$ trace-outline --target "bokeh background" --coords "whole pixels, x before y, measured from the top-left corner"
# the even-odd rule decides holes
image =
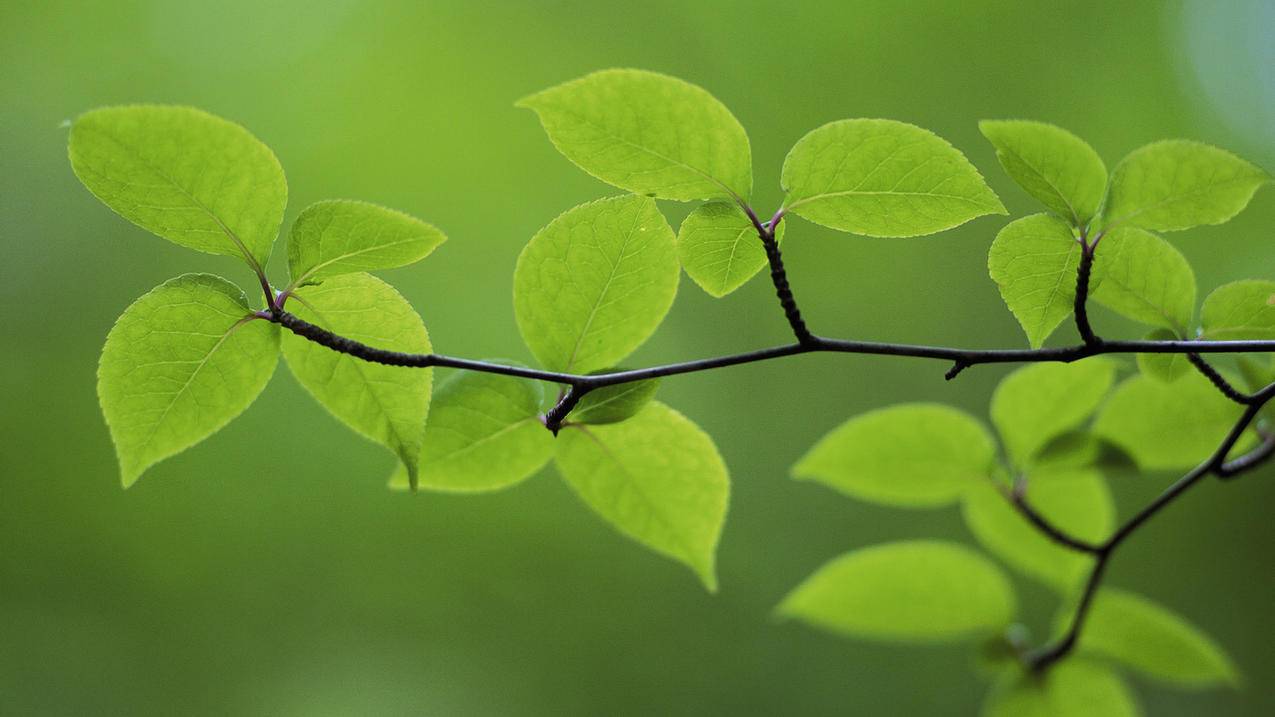
[[[577,501],[549,469],[512,491],[484,497],[390,494],[383,485],[393,459],[336,424],[281,367],[259,402],[222,432],[123,491],[94,393],[96,356],[113,319],[137,296],[178,272],[210,269],[252,286],[241,265],[172,246],[116,218],[77,184],[66,161],[64,120],[97,105],[140,101],[190,103],[241,122],[276,150],[290,178],[288,222],[311,200],[361,197],[410,212],[443,227],[451,240],[421,265],[386,273],[422,312],[438,349],[455,355],[529,357],[516,331],[509,292],[515,257],[530,235],[567,207],[612,192],[558,156],[517,97],[598,68],[629,65],[672,73],[708,87],[738,115],[753,140],[758,206],[777,206],[781,159],[802,133],[833,118],[886,116],[934,129],[970,155],[1016,216],[1037,210],[1004,176],[975,124],[981,118],[1023,117],[1053,121],[1086,137],[1112,165],[1125,152],[1156,138],[1205,139],[1275,169],[1275,5],[1269,2],[786,1],[781,3],[647,2],[177,2],[9,0],[0,4],[0,431],[0,714],[296,714],[973,714],[984,692],[968,649],[894,647],[847,641],[769,617],[781,595],[824,561],[856,546],[913,536],[967,537],[955,510],[904,512],[866,506],[787,478],[787,469],[825,430],[860,411],[905,400],[943,400],[985,416],[989,392],[1007,369],[983,366],[945,384],[945,365],[902,359],[817,355],[666,380],[660,395],[713,433],[733,473],[732,507],[720,549],[721,594],[706,595],[689,572],[620,538]],[[1211,631],[1234,655],[1247,677],[1244,691],[1183,694],[1135,680],[1149,715],[1264,715],[1274,713],[1275,470],[1268,468],[1233,485],[1207,484],[1142,531],[1113,562],[1110,583],[1145,592]],[[990,216],[934,238],[868,241],[793,221],[786,247],[791,276],[813,327],[829,335],[976,346],[1026,345],[985,271],[986,248],[1006,219]],[[637,366],[783,343],[787,329],[761,276],[732,297],[714,302],[687,280],[662,330],[627,363]],[[1275,278],[1275,193],[1268,189],[1234,222],[1171,236],[1196,267],[1202,293],[1234,277]],[[1125,514],[1172,478],[1154,475],[1113,481]],[[1046,591],[1021,582],[1025,619],[1039,630],[1055,607]],[[1133,336],[1141,331],[1101,311],[1102,332]],[[689,208],[665,205],[675,223]],[[280,249],[270,269],[284,276]]]

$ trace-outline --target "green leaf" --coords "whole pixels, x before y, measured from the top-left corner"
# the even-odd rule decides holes
[[[798,619],[825,630],[854,637],[888,641],[915,642],[948,642],[994,632],[1006,627],[1015,614],[1016,600],[1007,576],[983,556],[960,544],[938,541],[918,540],[873,546],[847,553],[822,566],[789,594],[777,608],[778,614]]]
[[[326,348],[288,332],[283,339],[283,355],[296,378],[329,412],[357,432],[393,451],[407,467],[414,481],[430,399],[433,369],[390,366],[369,362]],[[382,349],[419,353],[431,352],[431,345],[421,318],[404,298],[388,284],[366,273],[333,276],[319,285],[299,288],[293,298],[298,305],[289,307],[298,317],[345,337]]]
[[[1082,430],[1066,432],[1052,439],[1037,451],[1031,461],[1031,468],[1034,473],[1054,472],[1094,466],[1102,459],[1104,447],[1102,441]]]
[[[1183,140],[1170,140],[1153,143],[1136,150],[1124,158],[1113,172],[1109,195],[1103,214],[1105,226],[1128,225],[1156,231],[1183,230],[1199,225],[1224,223],[1243,210],[1257,189],[1272,178],[1266,172],[1226,151],[1202,143]]]
[[[1016,569],[1065,594],[1069,594],[1082,584],[1092,565],[1093,557],[1055,543],[1027,520],[989,480],[982,485],[966,494],[963,506],[963,517],[980,544]],[[1039,473],[1028,479],[1025,497],[1034,509],[1062,531],[1078,539],[1095,544],[1105,540],[1113,530],[1116,516],[1113,502],[1102,475],[1097,470],[1081,470]]]
[[[1196,292],[1195,276],[1187,260],[1177,249],[1156,235],[1132,227],[1113,230],[1103,238],[1095,255],[1093,277],[1098,287],[1090,294],[1094,300],[1129,319],[1154,326],[1170,329],[1184,336],[1194,315]]]
[[[991,402],[991,417],[1005,444],[1011,461],[1020,468],[1030,465],[1033,457],[1053,439],[1079,426],[1095,412],[1114,382],[1116,364],[1100,356],[1071,363],[1037,363],[1015,370],[1004,378],[995,390]]]
[[[850,419],[823,437],[792,469],[793,478],[817,481],[857,499],[903,507],[934,507],[953,503],[965,491],[984,482],[991,473],[995,457],[994,441],[983,424],[961,411],[939,404],[905,404],[862,414]]]
[[[326,200],[311,205],[301,212],[292,227],[288,242],[289,269],[295,286],[337,275],[406,266],[423,258],[447,239],[438,229],[406,214],[365,202],[345,200]]]
[[[1087,653],[1110,658],[1152,677],[1185,687],[1200,688],[1221,685],[1238,686],[1239,676],[1231,660],[1217,644],[1179,615],[1138,595],[1114,589],[1103,589],[1096,596],[1078,643],[1078,649]],[[1069,619],[1071,614],[1067,611],[1061,619]]]
[[[500,490],[516,484],[532,476],[548,462],[553,452],[554,440],[539,419],[543,390],[538,383],[519,378],[479,372],[460,371],[441,383],[434,394],[424,434],[417,471],[420,487],[438,491],[464,493]],[[400,463],[391,479],[391,488],[409,488],[411,483],[406,466]]]
[[[514,276],[514,305],[518,326],[525,341],[539,361],[550,370],[587,372],[615,365],[653,334],[675,299],[679,273],[673,233],[651,198],[632,195],[595,201],[577,207],[561,215],[534,236],[519,257]]]
[[[1192,370],[1191,364],[1183,354],[1169,354],[1141,353],[1136,356],[1137,365],[1142,373],[1164,383],[1172,383]],[[1159,341],[1180,340],[1182,336],[1171,330],[1162,328],[1153,330],[1144,337],[1146,340]]]
[[[561,475],[583,501],[620,532],[651,549],[690,567],[710,591],[716,592],[715,552],[726,515],[729,491],[728,471],[711,438],[685,416],[661,403],[652,401],[639,413],[623,423],[599,426],[570,425],[562,428],[555,461]]]
[[[1072,230],[1062,219],[1046,214],[1037,214],[1014,221],[999,232],[989,251],[988,266],[990,276],[997,283],[1001,296],[1026,333],[1032,348],[1039,348],[1058,326],[1073,310],[1081,248]]]
[[[745,130],[725,106],[701,87],[663,74],[629,69],[613,69],[596,72],[521,99],[516,105],[535,111],[556,149],[582,169],[601,180],[631,192],[675,200],[726,198],[747,198],[752,188],[751,151]]]
[[[976,169],[958,150],[931,132],[906,123],[877,119],[852,119],[829,123],[808,133],[790,150],[782,169],[782,183],[788,195],[785,205],[787,209],[813,222],[842,231],[877,237],[904,237],[926,235],[955,227],[981,215],[1006,213],[1004,207]]]
[[[240,257],[257,268],[264,267],[279,229],[287,199],[287,186],[282,168],[269,148],[240,126],[191,107],[134,105],[96,109],[77,118],[70,129],[69,156],[76,176],[98,199],[129,221],[171,242],[203,252]]]
[[[1204,302],[1201,315],[1202,337],[1211,340],[1275,340],[1275,282],[1262,280],[1242,280],[1223,285],[1210,293]]]
[[[1077,227],[1084,227],[1098,210],[1106,189],[1107,171],[1104,163],[1095,151],[1076,135],[1056,126],[1039,122],[1017,120],[981,121],[979,126],[982,133],[996,148],[998,160],[1012,179],[1031,195],[1055,213]]]
[[[151,466],[209,437],[248,407],[266,385],[278,360],[279,336],[277,325],[252,319],[252,312],[242,290],[224,279],[206,274],[187,274],[168,281],[135,301],[121,316],[108,335],[98,369],[98,397],[119,458],[122,485],[129,487]]]
[[[1268,356],[1260,358],[1242,355],[1237,358],[1237,365],[1246,385],[1251,392],[1259,391],[1275,381],[1275,360]]]
[[[768,262],[765,250],[754,226],[737,206],[724,202],[712,202],[700,206],[690,213],[681,225],[677,237],[677,249],[680,262],[687,273],[702,289],[715,298],[720,298],[736,290],[766,266]],[[782,222],[776,226],[776,239],[782,241],[786,224]]]
[[[1118,386],[1096,419],[1093,429],[1095,433],[1123,449],[1145,470],[1190,468],[1210,456],[1238,419],[1242,409],[1218,392],[1207,379],[1192,371],[1170,385],[1142,375],[1130,377]]]
[[[1106,667],[1087,662],[1070,659],[1054,665],[1043,677],[1030,673],[1015,673],[992,689],[981,713],[982,717],[1138,717],[1141,713],[1132,693],[1120,677]]]
[[[584,395],[569,416],[569,422],[599,425],[621,422],[635,415],[653,399],[658,389],[660,379],[649,379],[608,386],[592,390]],[[623,370],[618,368],[605,371],[594,372],[594,374],[611,373]]]

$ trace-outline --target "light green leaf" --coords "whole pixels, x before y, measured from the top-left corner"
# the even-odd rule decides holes
[[[342,274],[398,267],[413,263],[425,257],[447,239],[438,229],[406,214],[365,202],[345,200],[326,200],[311,205],[301,212],[292,227],[288,242],[289,267],[294,286]]]
[[[99,109],[79,116],[70,128],[69,155],[75,174],[98,199],[129,221],[171,242],[208,253],[240,257],[258,268],[265,265],[279,229],[287,198],[287,185],[282,168],[271,151],[241,126],[187,106],[134,105]]]
[[[1156,231],[1182,230],[1200,225],[1224,223],[1243,210],[1257,189],[1272,179],[1266,172],[1226,151],[1202,143],[1183,140],[1170,140],[1153,143],[1136,150],[1124,158],[1113,172],[1109,195],[1103,214],[1105,226],[1128,225]]]
[[[1015,673],[992,689],[981,713],[982,717],[1138,717],[1141,713],[1132,693],[1120,677],[1106,667],[1083,661],[1068,659],[1053,666],[1043,677],[1030,673]]]
[[[1102,239],[1095,255],[1093,276],[1098,287],[1090,294],[1095,301],[1130,319],[1154,326],[1171,329],[1181,335],[1185,335],[1194,314],[1196,293],[1195,275],[1185,257],[1169,243],[1154,234],[1135,228],[1115,229]]]
[[[1038,214],[1016,220],[1002,229],[992,243],[988,257],[989,274],[996,283],[1003,299],[1026,333],[1032,348],[1039,348],[1058,326],[1073,310],[1081,248],[1072,230],[1062,219],[1046,214]]]
[[[553,437],[539,419],[543,391],[539,383],[523,379],[495,374],[461,371],[441,382],[432,399],[417,471],[420,486],[432,490],[462,493],[492,491],[510,487],[532,476],[550,460],[554,446]],[[410,475],[401,462],[391,479],[391,489],[410,488]]]
[[[727,108],[704,89],[671,76],[641,70],[613,69],[596,72],[519,100],[517,106],[534,110],[555,147],[572,162],[598,179],[631,192],[675,200],[726,198],[747,198],[752,188],[751,151],[745,130]]]
[[[643,343],[657,328],[675,299],[679,270],[672,231],[651,198],[632,195],[595,201],[577,207],[561,215],[534,236],[519,256],[514,277],[514,308],[520,332],[537,359],[550,370],[586,372],[614,365]]]
[[[793,478],[817,481],[857,499],[903,507],[933,507],[953,503],[965,491],[985,481],[992,471],[995,455],[994,441],[983,424],[961,411],[939,404],[905,404],[862,414],[850,419],[823,437],[792,469]]]
[[[976,552],[959,544],[939,541],[919,540],[873,546],[842,555],[818,569],[783,600],[776,612],[832,632],[860,638],[907,642],[949,642],[998,631],[1012,621],[1017,603],[1008,579],[995,565]]]
[[[1001,436],[1013,465],[1021,468],[1029,466],[1035,454],[1053,439],[1079,426],[1095,412],[1114,382],[1116,364],[1100,356],[1071,363],[1038,363],[1019,368],[1005,377],[996,388],[991,401],[991,417]]]
[[[172,279],[135,301],[114,324],[103,349],[98,370],[98,397],[119,458],[122,484],[127,488],[149,467],[209,437],[248,407],[266,385],[276,364],[280,345],[277,325],[251,319],[252,312],[242,290],[224,279],[206,274],[189,274]]]
[[[785,207],[806,219],[837,230],[878,237],[904,237],[930,234],[955,227],[981,215],[1006,213],[1003,205],[963,154],[931,132],[906,123],[877,119],[852,119],[829,123],[808,133],[790,150],[782,169],[782,184],[788,194]]]
[[[1204,302],[1201,315],[1202,337],[1211,340],[1275,340],[1275,282],[1262,280],[1242,280],[1223,285],[1210,293]]]
[[[1190,468],[1210,456],[1238,419],[1242,409],[1218,392],[1207,379],[1192,371],[1169,385],[1142,375],[1133,376],[1120,384],[1102,409],[1093,427],[1094,433],[1115,444],[1131,456],[1143,470]]]
[[[715,552],[726,514],[729,492],[728,471],[711,438],[685,416],[661,403],[652,401],[641,412],[622,423],[599,426],[572,425],[562,428],[555,461],[562,476],[580,498],[620,532],[651,549],[690,567],[710,591],[716,592]]]
[[[635,415],[653,399],[658,389],[660,379],[650,379],[603,387],[586,393],[569,416],[569,422],[598,425],[621,422]],[[622,370],[617,368],[607,371],[594,372],[595,374],[616,372]]]
[[[1275,361],[1269,356],[1257,357],[1242,355],[1237,358],[1237,365],[1246,385],[1250,391],[1255,392],[1262,390],[1268,385],[1275,381]]]
[[[755,228],[741,210],[733,204],[722,202],[712,202],[700,206],[690,213],[681,225],[677,237],[677,249],[679,258],[688,275],[711,296],[720,298],[736,290],[766,266],[768,262],[764,248]],[[776,226],[776,239],[782,241],[786,224],[782,222]]]
[[[1192,368],[1190,363],[1184,354],[1167,354],[1141,353],[1136,356],[1137,365],[1142,373],[1164,383],[1170,383],[1190,372]],[[1158,341],[1180,340],[1182,336],[1171,330],[1162,328],[1153,330],[1145,336],[1145,340]]]
[[[1078,643],[1078,649],[1084,652],[1110,658],[1152,677],[1185,687],[1200,688],[1221,685],[1238,686],[1239,676],[1229,657],[1214,641],[1177,614],[1138,595],[1115,589],[1104,589],[1096,596]],[[1061,619],[1069,619],[1071,613],[1067,611]]]
[[[1028,521],[989,480],[977,489],[966,494],[963,506],[963,515],[966,523],[981,544],[1014,568],[1065,594],[1069,594],[1081,585],[1092,565],[1093,557],[1055,543]],[[1096,544],[1108,538],[1115,524],[1115,508],[1103,477],[1097,470],[1080,470],[1039,473],[1028,479],[1025,496],[1030,505],[1060,530],[1080,540]]]
[[[981,121],[979,125],[982,134],[996,147],[998,159],[1010,177],[1032,196],[1076,227],[1084,227],[1096,213],[1105,193],[1107,176],[1105,164],[1094,150],[1076,135],[1056,126],[1039,122],[1017,120]]]
[[[288,332],[283,339],[283,355],[296,378],[329,412],[357,432],[391,449],[406,466],[414,480],[430,398],[433,369],[390,366],[367,362],[311,342]],[[370,275],[357,273],[331,277],[319,285],[298,288],[289,309],[299,317],[334,333],[377,348],[426,354],[432,350],[426,329],[412,306],[390,285]]]

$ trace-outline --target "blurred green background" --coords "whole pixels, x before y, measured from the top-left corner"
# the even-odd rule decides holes
[[[975,125],[980,118],[1023,117],[1056,122],[1087,138],[1112,165],[1128,149],[1175,135],[1210,141],[1275,169],[1275,6],[1268,2],[794,2],[773,3],[609,2],[77,2],[8,0],[0,5],[0,232],[0,323],[5,347],[0,375],[0,714],[973,714],[984,690],[967,649],[894,647],[848,641],[770,619],[772,605],[817,565],[853,547],[911,536],[967,536],[955,510],[904,512],[866,506],[786,477],[787,468],[827,429],[861,410],[918,398],[948,402],[982,414],[1003,367],[976,368],[945,384],[945,365],[902,359],[816,355],[666,380],[660,395],[713,433],[733,473],[732,507],[720,549],[721,594],[707,596],[689,572],[620,538],[578,502],[549,470],[509,492],[485,497],[392,494],[383,488],[392,457],[340,427],[281,368],[257,405],[208,442],[154,469],[125,493],[94,393],[96,356],[113,319],[136,297],[178,272],[209,269],[251,286],[250,275],[232,259],[195,254],[149,236],[101,207],[74,179],[65,156],[65,120],[95,105],[143,101],[193,104],[243,123],[276,151],[290,178],[289,217],[318,198],[357,197],[409,211],[444,228],[451,240],[421,265],[386,273],[419,308],[441,352],[528,359],[513,321],[509,288],[516,254],[534,231],[571,205],[613,192],[556,155],[531,113],[511,107],[519,96],[602,67],[631,66],[667,72],[703,85],[731,107],[751,134],[760,207],[779,203],[778,171],[787,149],[809,128],[842,117],[893,117],[933,129],[970,155],[1016,216],[1037,210],[1005,177]],[[1248,678],[1242,692],[1181,693],[1135,681],[1149,715],[1275,714],[1275,633],[1269,614],[1275,580],[1275,469],[1228,486],[1210,482],[1143,530],[1113,562],[1110,583],[1144,592],[1193,619],[1231,650]],[[786,244],[791,276],[813,327],[826,335],[978,346],[1026,345],[985,271],[987,245],[1006,219],[988,217],[935,238],[864,240],[794,221]],[[710,300],[687,280],[667,324],[627,363],[644,365],[782,343],[788,335],[767,283],[760,277],[728,300]],[[1275,278],[1275,193],[1267,188],[1234,223],[1172,235],[1196,267],[1202,293],[1234,277]],[[1113,481],[1125,514],[1172,477],[1156,475]],[[1023,613],[1039,635],[1054,607],[1046,591],[1022,582]],[[1100,331],[1129,337],[1141,332],[1101,311]],[[284,276],[280,243],[271,272]],[[689,208],[665,205],[675,223]]]

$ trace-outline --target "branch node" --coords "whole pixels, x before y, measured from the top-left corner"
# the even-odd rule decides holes
[[[945,380],[950,381],[954,379],[962,372],[972,364],[963,359],[958,359],[954,364],[944,375]]]

